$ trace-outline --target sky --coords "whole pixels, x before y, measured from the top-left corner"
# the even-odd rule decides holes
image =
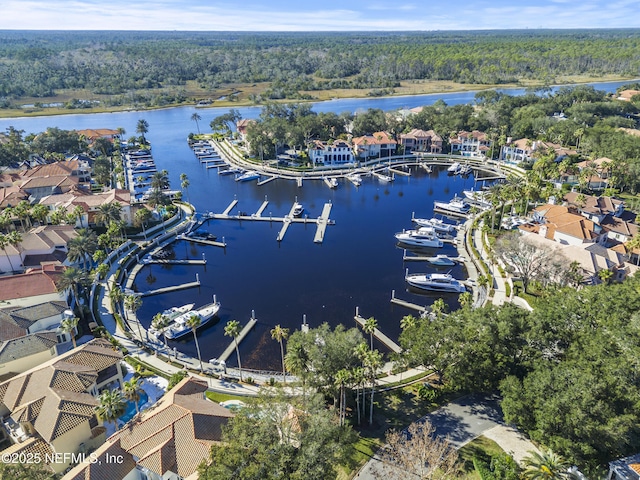
[[[275,0],[265,1],[240,0],[232,1],[201,0],[1,0],[0,5],[0,30],[150,30],[211,31],[403,31],[569,28],[640,28],[640,0],[362,0]]]

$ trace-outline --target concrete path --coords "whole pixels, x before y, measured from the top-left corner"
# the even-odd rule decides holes
[[[529,456],[531,451],[540,453],[536,446],[520,432],[512,427],[502,425],[498,425],[482,433],[484,436],[496,442],[505,452],[509,454],[521,465],[524,458]]]
[[[496,442],[507,452],[515,452],[520,460],[528,451],[533,449],[533,445],[516,431],[505,426],[497,396],[488,396],[471,395],[457,400],[423,417],[419,422],[427,420],[435,427],[436,435],[448,437],[450,442],[458,449],[480,436],[490,434]],[[381,460],[376,454],[358,473],[354,478],[358,480],[405,480],[400,475],[397,479],[382,469]]]

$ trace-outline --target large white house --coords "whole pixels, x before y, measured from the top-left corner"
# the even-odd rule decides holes
[[[342,165],[354,163],[354,156],[351,147],[346,141],[338,140],[331,142],[324,142],[316,140],[309,146],[309,156],[314,166],[321,165]]]

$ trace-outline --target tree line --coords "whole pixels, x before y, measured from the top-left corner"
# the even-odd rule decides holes
[[[309,98],[305,92],[337,88],[380,89],[387,92],[404,80],[446,80],[463,83],[492,85],[517,82],[524,79],[550,84],[559,76],[616,74],[626,76],[637,75],[640,64],[637,52],[640,47],[640,31],[633,29],[614,30],[557,30],[489,32],[313,33],[131,32],[38,32],[8,31],[0,32],[0,96],[6,106],[23,97],[51,97],[59,89],[86,89],[96,94],[110,95],[115,103],[149,99],[146,90],[171,87],[173,93],[162,101],[185,99],[184,90],[187,81],[193,81],[206,90],[213,90],[225,85],[271,82],[270,88],[254,100]]]

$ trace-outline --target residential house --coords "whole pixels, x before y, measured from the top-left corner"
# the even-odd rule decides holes
[[[336,140],[332,142],[323,142],[315,139],[309,147],[309,156],[314,166],[319,165],[337,165],[354,164],[354,157],[351,145],[342,140]]]
[[[0,304],[2,307],[21,306],[30,306],[52,301],[56,301],[65,300],[66,292],[62,291],[58,291],[57,285],[64,271],[65,267],[58,265],[44,264],[41,269],[33,270],[29,270],[23,274],[19,274],[8,276],[0,276]]]
[[[622,217],[624,213],[624,202],[615,198],[606,196],[596,196],[586,195],[576,192],[569,192],[564,196],[564,200],[567,205],[577,210],[583,216],[589,219],[599,225],[607,216]]]
[[[592,190],[602,190],[607,188],[610,174],[610,167],[612,160],[606,157],[602,157],[594,160],[588,160],[580,162],[575,165],[580,173],[580,177],[588,169],[592,169],[592,171],[588,178],[586,178],[586,187]]]
[[[516,164],[523,163],[530,163],[534,161],[533,153],[535,152],[535,142],[529,139],[525,138],[514,140],[509,136],[505,145],[502,146],[500,153],[499,160],[504,162]]]
[[[79,180],[75,183],[86,183],[90,182],[91,171],[88,162],[80,160],[76,158],[77,159],[51,163],[28,170],[22,174],[23,179],[27,180],[28,179],[48,177],[56,177],[60,176],[76,178]]]
[[[99,138],[105,138],[109,140],[120,140],[120,132],[117,130],[102,128],[104,129],[85,129],[76,131],[77,134],[84,137],[91,143],[92,143]]]
[[[606,240],[606,233],[603,233],[601,227],[590,220],[578,214],[570,213],[569,208],[565,206],[546,204],[537,207],[533,213],[533,223],[529,223],[519,226],[521,232],[538,234],[543,237],[557,242],[563,244],[574,245],[578,245],[586,243],[603,242]]]
[[[61,473],[71,465],[71,458],[62,454],[76,454],[90,451],[104,443],[105,429],[96,416],[95,409],[99,403],[96,397],[102,389],[122,384],[121,354],[112,348],[109,342],[103,339],[96,339],[0,384],[0,414],[4,428],[14,444],[0,453],[19,455],[35,448],[50,454],[61,454],[57,461],[46,462],[44,454],[43,461],[56,473]]]
[[[0,321],[9,323],[23,329],[26,334],[30,334],[49,331],[57,331],[61,323],[64,318],[73,317],[73,312],[69,310],[67,303],[63,301],[57,300],[29,306],[5,308],[0,309]],[[61,343],[71,340],[69,336],[61,333],[57,340]]]
[[[410,132],[400,135],[400,144],[404,146],[406,153],[413,152],[420,152],[436,154],[442,153],[443,139],[432,130],[425,131],[418,129],[412,129]]]
[[[24,181],[20,187],[21,190],[28,194],[30,203],[36,203],[42,198],[49,195],[60,194],[66,193],[73,189],[78,188],[79,177],[71,177],[63,175],[51,176],[28,178]]]
[[[635,454],[635,455],[613,461],[609,463],[609,471],[606,480],[640,480],[640,454]]]
[[[240,119],[236,124],[236,129],[242,140],[246,141],[247,131],[248,127],[253,123],[256,123],[255,120],[247,119]]]
[[[50,195],[43,198],[39,202],[49,208],[52,212],[57,209],[64,208],[70,212],[78,205],[83,208],[84,213],[76,222],[75,227],[85,227],[97,224],[96,216],[99,211],[101,205],[115,202],[119,203],[122,207],[121,219],[128,225],[132,224],[134,217],[134,212],[131,206],[131,191],[122,189],[113,189],[108,191],[99,193],[91,194],[81,190],[73,190],[63,194]]]
[[[388,136],[390,135],[385,132],[376,132],[371,135],[367,135],[358,137],[352,139],[353,149],[355,156],[360,159],[378,158],[385,157],[389,157],[395,154],[397,146],[397,142]]]
[[[0,187],[0,210],[4,209],[8,207],[14,207],[19,203],[24,200],[28,201],[29,195],[18,186]]]
[[[39,365],[57,356],[59,352],[58,348],[59,344],[57,337],[56,332],[45,332],[30,334],[4,340],[0,340],[0,382],[4,381]]]
[[[62,480],[87,480],[99,478],[115,478],[127,480],[158,480],[172,478],[195,478],[198,465],[209,458],[211,446],[221,441],[221,429],[233,415],[229,410],[216,403],[206,400],[204,393],[207,388],[206,382],[189,378],[185,378],[171,390],[166,393],[152,409],[144,411],[138,421],[132,422],[107,439],[106,443],[95,451],[98,461],[93,463],[87,462],[79,464],[64,476]],[[122,455],[122,463],[115,464],[105,461],[108,455]]]
[[[44,264],[62,264],[66,262],[69,241],[78,235],[72,225],[43,225],[34,228],[22,236],[22,242],[16,246],[7,245],[4,249],[0,249],[0,271],[4,272],[29,269],[30,268],[40,268]]]
[[[617,98],[618,100],[627,101],[631,101],[631,98],[636,95],[640,95],[640,90],[636,90],[628,89],[629,90],[624,90],[619,93]]]
[[[456,135],[451,137],[449,141],[452,154],[459,154],[466,157],[484,158],[491,148],[492,143],[484,132],[475,130],[471,132],[463,131],[459,131]]]

